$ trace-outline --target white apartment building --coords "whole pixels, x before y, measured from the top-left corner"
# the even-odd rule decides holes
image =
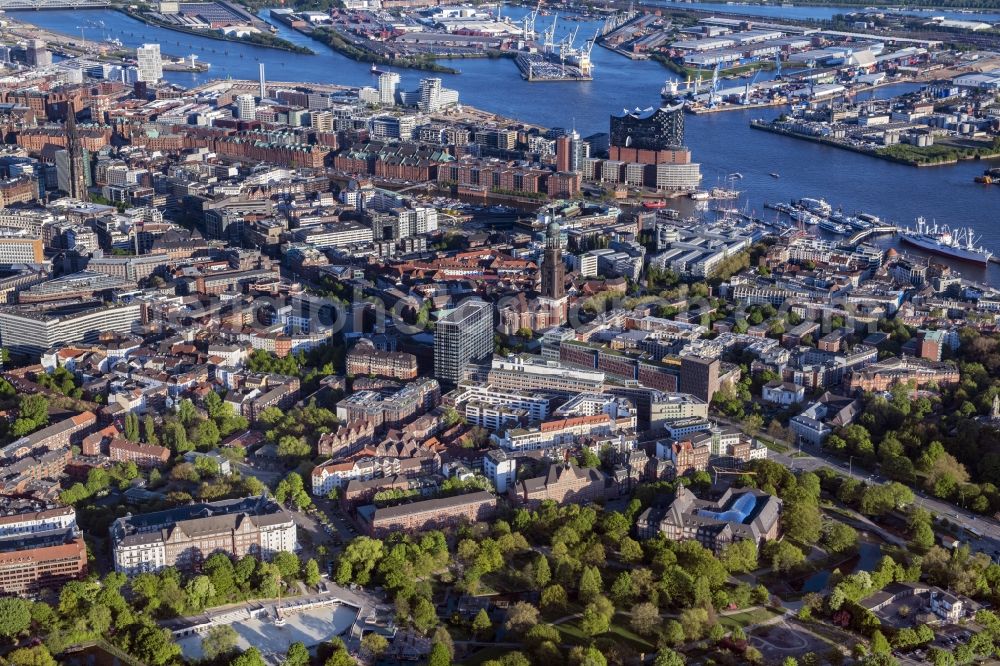
[[[560,362],[531,356],[509,356],[503,359],[494,358],[488,376],[488,383],[496,389],[504,391],[543,391],[574,395],[583,392],[601,391],[604,387],[605,373],[600,371],[577,369],[562,365]]]
[[[637,418],[633,416],[616,419],[606,414],[592,415],[549,421],[527,428],[512,428],[500,434],[494,434],[492,438],[495,444],[508,451],[529,451],[568,445],[574,442],[577,437],[586,436],[594,437],[610,435],[622,432],[634,432]]]
[[[110,331],[128,333],[141,318],[141,303],[97,307],[92,309],[63,314],[24,307],[8,307],[0,310],[0,339],[6,347],[18,353],[36,356],[59,344],[96,340],[100,333]]]
[[[23,230],[13,230],[8,232],[0,232],[0,264],[36,264],[44,261],[43,244],[40,236],[34,236]]]
[[[126,516],[115,521],[109,529],[116,571],[129,575],[154,571],[170,566],[188,570],[195,569],[210,555],[216,552],[224,552],[237,558],[247,555],[268,559],[280,552],[293,552],[297,544],[296,527],[291,515],[272,499],[263,496],[194,504],[158,512]]]
[[[483,458],[484,475],[492,482],[498,494],[505,493],[516,484],[516,470],[517,466],[516,459],[501,450],[491,450]]]
[[[136,49],[138,76],[138,81],[154,83],[163,78],[163,70],[162,61],[159,44],[144,44]]]
[[[75,509],[69,506],[61,507],[48,508],[36,511],[16,512],[5,515],[0,515],[0,539],[16,538],[28,535],[36,535],[47,532],[63,532],[70,529],[77,530]]]
[[[255,120],[257,115],[257,110],[256,101],[253,95],[245,94],[238,95],[235,100],[239,120]]]
[[[373,233],[372,228],[359,222],[346,221],[335,224],[329,224],[318,227],[313,226],[297,229],[293,234],[293,241],[306,243],[318,248],[335,247],[341,247],[359,244],[370,244],[373,240]]]
[[[488,405],[523,410],[530,421],[541,421],[549,417],[550,411],[550,399],[543,394],[523,391],[504,391],[487,384],[463,383],[448,397],[449,402],[464,410],[467,418],[476,425],[491,427],[478,421],[483,405]],[[470,411],[469,405],[475,405],[475,409]]]

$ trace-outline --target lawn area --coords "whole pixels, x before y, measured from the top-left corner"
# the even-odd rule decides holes
[[[626,616],[619,616],[618,623],[612,624],[610,631],[601,636],[610,637],[617,641],[628,645],[640,652],[648,652],[655,651],[656,646],[632,631],[622,622],[627,622]],[[590,643],[591,638],[579,629],[576,619],[554,626],[561,633],[566,643],[586,645]]]
[[[624,625],[620,624],[613,624],[609,632],[604,636],[613,636],[618,640],[625,642],[641,652],[651,652],[656,650],[656,646]],[[620,621],[626,618],[619,618]]]
[[[574,644],[586,644],[590,642],[590,637],[584,634],[575,623],[572,619],[568,622],[553,626],[562,634],[564,642]]]
[[[720,623],[729,630],[739,627],[744,627],[761,623],[782,614],[780,612],[767,608],[760,608],[737,613],[719,616]]]
[[[918,165],[947,163],[962,159],[970,159],[976,157],[993,157],[999,152],[996,143],[991,144],[985,143],[978,147],[966,145],[958,145],[941,142],[930,146],[920,147],[907,144],[898,144],[878,149],[877,154],[908,163]]]
[[[789,451],[789,447],[785,444],[780,442],[774,441],[764,437],[758,437],[758,441],[762,442],[765,446],[767,448],[779,453],[786,453]]]
[[[472,654],[467,658],[457,663],[467,666],[478,666],[483,663],[492,659],[499,659],[510,652],[511,648],[501,647],[488,647]]]

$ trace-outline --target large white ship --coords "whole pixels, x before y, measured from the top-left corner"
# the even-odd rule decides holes
[[[829,203],[822,199],[806,198],[801,198],[798,204],[810,212],[822,216],[829,216],[832,212],[832,208]]]
[[[903,242],[932,253],[966,261],[984,264],[988,263],[993,254],[991,250],[981,246],[977,246],[978,239],[974,235],[972,229],[962,229],[952,230],[947,226],[938,227],[936,223],[929,225],[922,217],[916,219],[916,229],[905,228],[900,231],[900,237]]]

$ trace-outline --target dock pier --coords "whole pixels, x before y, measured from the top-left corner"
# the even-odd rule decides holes
[[[853,246],[857,244],[871,236],[880,235],[895,235],[899,230],[898,226],[890,225],[880,225],[857,231],[847,239],[846,243]]]

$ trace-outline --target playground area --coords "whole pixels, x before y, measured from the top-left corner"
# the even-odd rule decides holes
[[[288,647],[293,642],[299,641],[310,647],[347,633],[358,617],[358,609],[347,605],[319,606],[299,613],[288,613],[284,615],[285,621],[282,626],[276,625],[273,618],[263,615],[256,617],[245,617],[229,623],[239,636],[238,646],[242,651],[255,646],[269,663],[278,664],[282,662]],[[178,639],[185,661],[190,662],[202,658],[202,635],[195,634]]]

